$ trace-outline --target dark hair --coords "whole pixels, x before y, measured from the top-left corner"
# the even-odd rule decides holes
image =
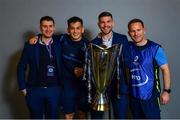
[[[52,21],[54,25],[55,23],[55,22],[53,18],[49,16],[45,16],[41,17],[40,21],[40,25],[43,21]]]
[[[112,18],[113,20],[113,17],[111,13],[106,11],[105,11],[101,13],[100,13],[98,17],[98,19],[99,21],[101,17],[105,17],[108,16]]]
[[[128,29],[130,29],[130,25],[134,23],[138,23],[137,22],[141,23],[144,28],[144,24],[142,20],[140,19],[135,18],[131,20],[130,20],[128,24]]]
[[[69,18],[67,21],[68,26],[70,26],[71,23],[80,22],[82,26],[83,24],[83,20],[80,18],[76,16],[72,16],[74,17]]]

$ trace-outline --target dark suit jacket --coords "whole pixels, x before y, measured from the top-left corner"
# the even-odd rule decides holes
[[[17,78],[19,87],[19,91],[20,90],[26,89],[29,85],[30,86],[36,85],[38,79],[39,69],[40,60],[39,59],[39,47],[38,42],[34,45],[30,45],[27,41],[24,46],[24,48],[18,65],[17,70]],[[55,52],[55,57],[57,66],[58,78],[60,86],[62,84],[61,79],[62,81],[62,55],[60,42],[59,38],[61,37],[53,36],[53,41]],[[29,67],[28,76],[28,77],[26,77],[27,67]],[[27,78],[27,80],[25,79]]]

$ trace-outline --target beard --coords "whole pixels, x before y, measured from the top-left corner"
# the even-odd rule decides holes
[[[112,31],[112,27],[111,29],[107,30],[109,31],[101,29],[102,33],[105,35],[107,35],[111,33]]]

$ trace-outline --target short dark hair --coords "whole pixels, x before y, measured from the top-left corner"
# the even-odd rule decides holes
[[[82,25],[83,25],[83,21],[80,17],[74,16],[70,18],[67,20],[68,27],[69,26],[70,26],[71,23],[80,22],[81,24]]]
[[[113,20],[113,17],[111,13],[106,11],[105,11],[101,13],[100,13],[98,17],[98,20],[100,20],[100,18],[108,16],[112,18]]]
[[[130,29],[130,25],[134,23],[138,23],[137,22],[141,23],[144,28],[144,24],[142,20],[140,19],[135,18],[131,20],[130,20],[128,24],[128,29]]]
[[[40,25],[43,21],[47,20],[45,21],[52,21],[54,25],[55,23],[55,22],[53,18],[49,16],[43,16],[42,18],[41,16],[40,23]]]

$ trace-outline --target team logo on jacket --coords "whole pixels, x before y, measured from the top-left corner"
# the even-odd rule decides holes
[[[130,69],[131,74],[132,86],[137,87],[143,86],[144,85],[149,81],[149,77],[148,76],[145,72],[141,66],[141,64],[139,62],[139,58],[140,57],[136,56],[135,55],[132,67],[131,71]]]

